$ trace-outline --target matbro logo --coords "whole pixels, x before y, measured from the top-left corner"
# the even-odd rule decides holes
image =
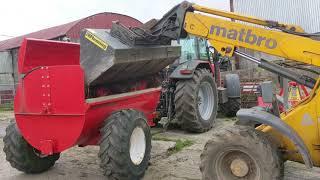
[[[249,44],[259,46],[259,47],[264,46],[269,49],[275,49],[277,46],[277,41],[274,39],[261,36],[259,36],[253,33],[251,29],[245,30],[247,29],[242,29],[239,31],[234,29],[230,29],[228,30],[227,28],[218,26],[212,25],[209,33],[213,35],[219,36],[230,39],[235,40],[236,40]]]

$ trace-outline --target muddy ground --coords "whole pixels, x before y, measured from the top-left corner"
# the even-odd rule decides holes
[[[167,139],[188,139],[194,141],[193,145],[185,148],[181,151],[169,156],[167,152],[170,147],[174,146],[175,143],[170,141],[153,141],[152,156],[150,165],[145,175],[144,180],[156,180],[160,179],[177,180],[194,180],[201,179],[201,175],[199,169],[199,157],[205,143],[209,139],[214,129],[206,133],[200,134],[191,134],[176,130],[171,130],[164,133],[159,133],[155,136]],[[92,180],[105,179],[99,166],[99,160],[97,156],[98,148],[93,146],[82,148],[75,147],[63,153],[61,157],[52,169],[45,173],[37,175],[26,175],[10,167],[9,163],[5,160],[5,156],[2,151],[3,145],[2,139],[4,135],[5,128],[13,117],[11,113],[0,113],[0,167],[0,180],[8,180],[6,179],[14,180],[69,180],[88,179]],[[287,162],[285,165],[285,180],[315,180],[320,179],[320,168],[314,168],[308,171],[302,164],[291,162]],[[219,118],[216,128],[220,128],[228,124],[233,123],[231,120]],[[159,131],[159,129],[153,129],[153,133]]]

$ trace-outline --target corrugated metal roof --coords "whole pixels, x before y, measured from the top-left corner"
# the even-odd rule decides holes
[[[13,38],[6,40],[0,42],[0,51],[4,51],[5,50],[14,48],[19,47],[21,43],[24,38],[28,38],[47,39],[52,39],[65,35],[67,31],[81,20],[79,20],[65,24],[53,27],[28,34],[21,36]]]
[[[85,28],[105,29],[110,29],[113,21],[118,21],[127,26],[132,27],[136,27],[142,24],[139,20],[133,18],[128,16],[114,13],[101,13],[83,19],[78,23],[76,24],[71,28],[69,30],[66,34],[69,38],[74,39],[78,39],[80,34],[80,31]]]
[[[84,28],[104,28],[106,29],[111,27],[111,22],[117,20],[124,24],[128,26],[137,26],[142,23],[138,20],[129,16],[124,15],[115,13],[105,12],[97,14],[75,21],[65,24],[53,27],[28,34],[10,39],[0,42],[0,51],[4,51],[10,49],[19,47],[21,43],[24,38],[50,39],[54,39],[66,35],[71,38],[78,38],[80,30]]]
[[[285,23],[290,24],[294,24],[299,25],[304,28],[306,32],[320,32],[320,15],[319,17],[320,1],[318,0],[266,0],[234,0],[234,10],[239,13],[253,16],[263,18],[263,19],[274,20]]]
[[[7,73],[13,73],[12,62],[12,57],[10,53],[8,52],[0,52],[0,74]]]

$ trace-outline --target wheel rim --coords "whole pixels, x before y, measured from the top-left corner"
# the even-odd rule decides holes
[[[214,99],[213,90],[211,84],[207,82],[203,82],[205,83],[201,83],[198,93],[198,108],[201,118],[205,120],[209,120],[213,111],[214,107]]]
[[[219,179],[229,179],[227,180],[239,179],[246,178],[244,179],[251,180],[260,179],[260,168],[257,163],[256,160],[249,155],[243,151],[239,150],[227,150],[226,152],[222,152],[218,157],[218,158],[216,162],[214,171]]]
[[[143,161],[145,155],[146,145],[146,141],[145,134],[142,128],[140,127],[136,127],[133,131],[130,138],[130,157],[133,164],[138,165]]]

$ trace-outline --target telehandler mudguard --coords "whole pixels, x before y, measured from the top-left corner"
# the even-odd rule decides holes
[[[290,139],[298,149],[302,157],[307,168],[312,168],[313,164],[308,150],[306,146],[301,138],[294,130],[278,117],[271,114],[267,112],[255,109],[242,109],[237,112],[237,116],[240,122],[242,123],[254,122],[261,123],[267,125],[268,125],[282,133],[282,134]]]

